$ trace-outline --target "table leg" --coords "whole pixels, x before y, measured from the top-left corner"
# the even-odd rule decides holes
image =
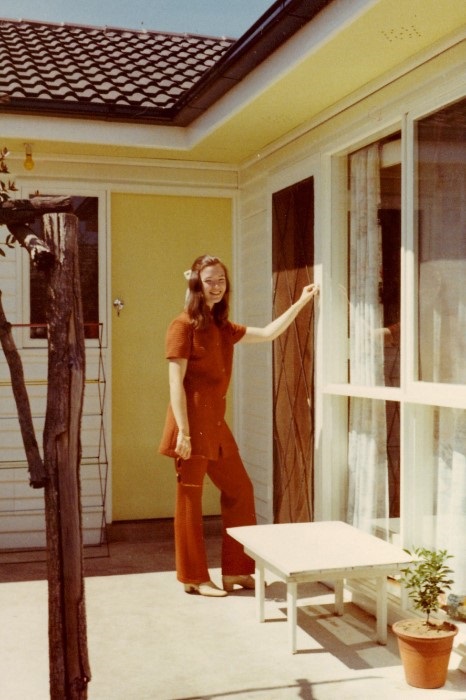
[[[377,633],[377,642],[384,645],[387,643],[387,578],[385,574],[384,576],[378,577],[376,582],[377,588],[377,606],[376,611]]]
[[[265,596],[265,588],[264,565],[256,561],[255,570],[255,581],[256,579],[255,588],[256,612],[259,622],[264,622],[265,618],[264,602]]]
[[[336,580],[334,585],[335,597],[335,612],[338,616],[342,616],[344,613],[344,581],[345,580],[341,579]]]
[[[290,645],[292,654],[296,653],[297,614],[297,582],[287,582],[287,611]]]

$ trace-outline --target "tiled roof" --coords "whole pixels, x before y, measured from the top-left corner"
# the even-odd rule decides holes
[[[174,34],[151,31],[93,27],[65,24],[54,24],[20,20],[0,19],[0,108],[9,111],[46,114],[60,113],[98,118],[161,122],[170,121],[180,104],[189,92],[222,57],[235,40],[230,39]]]
[[[271,6],[239,40],[107,27],[103,28],[75,25],[44,23],[35,21],[0,19],[0,112],[24,113],[30,115],[77,116],[83,118],[140,122],[185,126],[189,124],[242,80],[261,63],[267,59],[326,6],[338,0],[276,0]]]

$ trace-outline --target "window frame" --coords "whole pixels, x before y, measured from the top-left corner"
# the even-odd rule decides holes
[[[332,287],[332,301],[328,308],[324,310],[324,316],[327,320],[326,336],[338,339],[332,352],[325,355],[324,376],[324,393],[336,396],[363,397],[393,401],[399,401],[402,395],[403,377],[403,368],[400,367],[400,387],[357,385],[348,381],[347,361],[349,363],[349,339],[347,330],[348,320],[344,290],[348,289],[348,254],[347,245],[349,202],[349,191],[347,169],[347,159],[352,152],[397,132],[401,135],[400,151],[402,204],[401,221],[401,269],[400,282],[401,314],[403,309],[404,287],[404,264],[403,255],[405,235],[405,228],[403,218],[403,184],[404,180],[403,161],[403,122],[393,124],[389,129],[373,134],[362,142],[353,141],[347,144],[343,150],[328,155],[331,177],[331,190],[332,208],[330,226],[332,232],[329,255]],[[388,145],[393,152],[393,145]]]
[[[412,509],[412,494],[420,492],[415,478],[419,476],[420,463],[419,448],[426,445],[423,435],[430,429],[434,407],[466,409],[465,385],[433,383],[417,379],[418,347],[417,317],[418,313],[418,233],[416,215],[416,143],[415,134],[416,122],[464,97],[464,88],[458,87],[446,93],[430,95],[413,109],[376,131],[367,131],[363,137],[359,129],[344,135],[345,142],[322,156],[329,195],[326,204],[328,210],[326,223],[331,233],[326,248],[328,288],[322,302],[324,338],[331,341],[333,351],[323,354],[323,375],[322,394],[326,429],[322,445],[322,461],[327,464],[332,496],[323,509],[322,519],[338,519],[344,517],[347,470],[347,454],[345,449],[335,449],[337,444],[346,444],[347,437],[348,403],[350,397],[363,397],[398,402],[400,410],[400,525],[399,541],[403,547],[420,537],[419,527]],[[401,132],[401,267],[400,314],[403,331],[400,355],[400,387],[370,387],[353,385],[346,381],[349,354],[346,310],[339,287],[347,288],[347,274],[348,260],[346,242],[349,192],[347,184],[347,160],[348,154],[397,131]]]

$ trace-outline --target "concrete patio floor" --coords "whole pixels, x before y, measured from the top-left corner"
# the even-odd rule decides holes
[[[466,700],[466,674],[459,670],[460,656],[453,652],[446,685],[441,689],[428,691],[411,688],[405,682],[394,636],[390,631],[387,647],[375,643],[375,619],[347,601],[343,618],[333,616],[333,595],[321,584],[304,584],[299,588],[298,653],[294,655],[289,652],[286,618],[286,592],[284,584],[269,575],[266,597],[266,622],[262,624],[256,620],[253,592],[240,590],[220,600],[185,594],[169,566],[171,553],[165,552],[166,559],[158,571],[108,575],[115,560],[124,568],[123,553],[132,547],[127,543],[123,549],[111,542],[109,556],[86,564],[88,569],[106,569],[106,575],[86,575],[86,596],[89,652],[92,674],[88,695],[91,700],[287,700],[293,698],[304,700],[380,700],[434,698],[438,700]],[[0,699],[5,700],[44,700],[48,699],[47,584],[45,580],[18,580],[20,573],[28,571],[29,565],[0,564],[1,648]],[[220,569],[211,569],[213,580],[220,584]],[[137,546],[131,556],[132,566],[137,568]],[[163,561],[163,556],[154,556],[155,547],[152,542],[152,559]],[[465,642],[464,625],[460,641]],[[165,550],[159,542],[158,552]]]

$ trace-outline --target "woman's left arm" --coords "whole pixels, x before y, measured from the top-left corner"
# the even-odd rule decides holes
[[[256,327],[247,327],[246,332],[240,342],[248,343],[272,341],[285,331],[307,303],[319,293],[319,285],[311,284],[304,287],[302,292],[300,298],[278,317],[262,328]]]

